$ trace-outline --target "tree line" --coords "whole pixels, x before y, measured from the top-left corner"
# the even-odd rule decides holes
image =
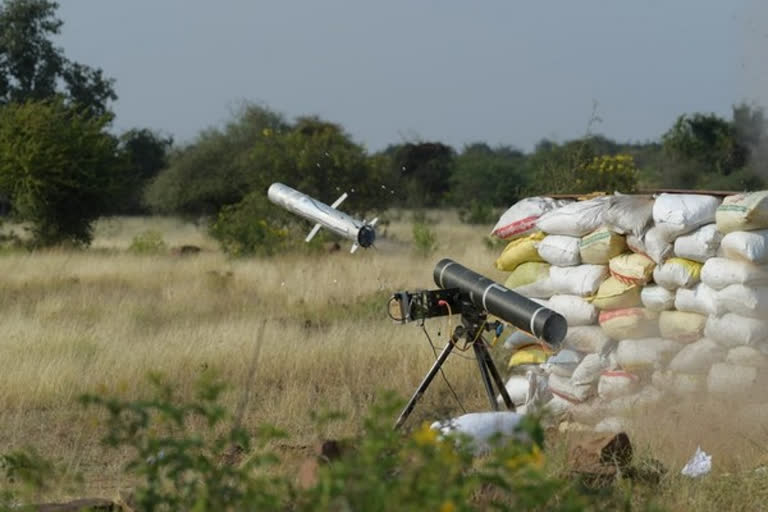
[[[362,216],[389,207],[455,207],[466,222],[490,223],[495,209],[506,207],[522,197],[541,194],[606,192],[664,188],[747,190],[765,187],[768,152],[768,131],[763,109],[754,105],[736,104],[729,119],[709,113],[684,114],[655,142],[619,142],[594,133],[564,143],[543,139],[529,153],[507,145],[491,146],[481,141],[457,149],[438,141],[409,141],[390,145],[382,151],[369,152],[340,125],[311,115],[290,119],[264,105],[244,104],[225,126],[202,130],[192,143],[174,146],[173,139],[141,126],[118,135],[112,132],[110,102],[116,101],[115,83],[100,70],[70,60],[50,40],[63,26],[56,15],[57,3],[49,0],[5,0],[0,6],[0,213],[32,225],[33,245],[44,246],[63,242],[90,243],[92,221],[106,215],[163,213],[210,219],[211,231],[228,251],[237,254],[270,251],[281,246],[296,221],[267,202],[266,188],[277,180],[328,203],[345,191],[351,194],[344,207]]]

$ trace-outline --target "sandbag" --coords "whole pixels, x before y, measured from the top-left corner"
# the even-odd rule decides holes
[[[505,388],[511,400],[516,406],[520,406],[526,403],[530,389],[530,383],[528,377],[524,375],[513,375],[506,381]]]
[[[660,402],[662,398],[661,392],[652,385],[646,385],[639,392],[618,397],[605,403],[605,410],[607,414],[618,414],[635,413],[646,408],[652,407]]]
[[[612,230],[620,234],[642,237],[650,227],[653,220],[652,215],[654,200],[652,196],[646,195],[628,195],[616,194],[610,197],[609,206],[605,211],[603,217],[604,224]]]
[[[716,224],[707,224],[693,231],[692,233],[678,237],[674,243],[674,254],[678,257],[687,259],[703,263],[709,258],[716,256],[719,247],[723,236],[717,229]]]
[[[604,363],[600,355],[593,353],[585,356],[574,370],[570,378],[571,384],[575,386],[590,386],[595,383],[596,383],[600,376],[600,374],[604,369]]]
[[[510,240],[530,234],[536,231],[536,222],[541,215],[549,211],[551,211],[565,204],[564,202],[545,197],[530,197],[521,200],[514,204],[502,214],[492,231],[490,235],[506,240]]]
[[[702,264],[695,261],[675,257],[668,260],[654,269],[653,278],[655,283],[665,288],[672,290],[682,287],[686,288],[694,286],[700,279]]]
[[[650,338],[630,339],[621,340],[618,345],[615,353],[616,359],[620,366],[626,371],[634,373],[645,373],[660,368],[679,351],[682,346],[674,341],[655,337]]]
[[[701,269],[701,280],[710,287],[719,290],[733,284],[742,284],[754,286],[761,285],[768,285],[768,271],[763,267],[744,261],[739,261],[718,257],[708,259]]]
[[[738,194],[726,197],[718,208],[716,214],[716,221],[719,232],[727,234],[736,231],[747,231],[768,228],[768,190],[750,193]]]
[[[680,288],[676,291],[674,303],[674,308],[680,311],[694,313],[698,313],[704,315],[717,315],[727,312],[720,305],[717,300],[717,291],[711,288],[704,283],[700,283],[690,289],[686,288]]]
[[[548,359],[542,366],[543,370],[548,373],[554,374],[565,377],[570,377],[573,375],[574,371],[584,358],[584,354],[573,350],[563,349]]]
[[[644,287],[641,291],[641,301],[644,307],[649,310],[658,312],[673,309],[675,305],[676,293],[660,286],[652,285]]]
[[[509,335],[503,343],[503,347],[506,349],[511,349],[516,350],[520,348],[538,343],[539,341],[528,333],[519,329],[514,329]]]
[[[727,234],[722,238],[721,245],[721,251],[722,255],[729,259],[744,260],[756,264],[764,264],[768,263],[768,230],[757,230],[755,231],[734,231]]]
[[[606,196],[600,196],[589,200],[574,202],[544,214],[539,218],[536,224],[538,229],[549,234],[576,236],[581,237],[593,231],[602,225],[604,212],[609,205],[610,198]]]
[[[627,234],[626,239],[627,247],[631,252],[646,255],[646,249],[644,241],[645,234],[639,236],[632,234]]]
[[[554,418],[558,418],[568,413],[573,407],[579,403],[578,401],[568,399],[553,392],[552,395],[552,399],[545,404],[544,409],[547,414]]]
[[[757,349],[749,346],[738,346],[728,350],[725,360],[729,364],[745,366],[753,366],[759,368],[764,368],[768,366],[768,356],[767,356]]]
[[[521,264],[511,272],[504,283],[506,287],[526,297],[547,298],[551,297],[554,293],[549,276],[550,263],[541,262],[527,262]]]
[[[703,391],[706,387],[707,374],[672,373],[669,390],[679,395],[689,395]]]
[[[673,254],[673,246],[668,239],[665,238],[663,233],[658,227],[654,226],[647,231],[645,236],[643,239],[643,244],[645,249],[644,253],[656,263],[660,264]]]
[[[467,440],[469,449],[476,455],[481,455],[489,452],[496,442],[500,442],[504,439],[516,439],[521,442],[527,440],[527,435],[519,427],[524,415],[509,411],[495,411],[491,412],[468,413],[458,417],[432,423],[430,428],[438,432],[443,436],[453,435],[461,437]]]
[[[721,202],[717,197],[697,194],[671,194],[663,193],[656,198],[653,208],[653,218],[655,225],[661,232],[666,240],[670,241],[679,236],[690,232],[702,225],[715,222],[716,211]]]
[[[704,331],[704,335],[721,345],[728,348],[743,345],[756,345],[768,338],[768,324],[764,321],[752,318],[745,317],[732,313],[727,313],[721,316],[710,316],[707,320]]]
[[[645,285],[650,281],[656,264],[648,257],[642,254],[630,253],[626,253],[614,257],[609,262],[609,271],[611,275],[620,281],[629,284]]]
[[[608,276],[608,267],[604,265],[580,265],[572,267],[558,267],[552,266],[550,269],[550,277],[552,284],[554,290],[559,294],[583,296],[591,296],[597,291],[600,285]]]
[[[677,341],[683,343],[691,343],[701,338],[707,320],[707,316],[696,313],[677,311],[662,311],[659,317],[659,329],[661,337]]]
[[[614,277],[610,277],[601,284],[596,294],[592,300],[592,304],[597,308],[601,310],[609,310],[636,307],[641,305],[640,294],[640,287],[636,285],[623,283]]]
[[[545,261],[553,265],[562,267],[580,265],[581,259],[579,248],[580,238],[576,237],[560,235],[550,235],[545,237],[542,241],[538,243],[537,248],[540,257]]]
[[[727,363],[714,363],[711,368],[707,380],[707,390],[712,393],[737,394],[746,394],[752,386],[756,384],[758,379],[758,371],[756,368],[747,366],[738,366]]]
[[[549,387],[550,391],[553,395],[558,396],[572,403],[580,403],[585,401],[594,394],[594,388],[591,384],[577,385],[573,384],[570,378],[568,378],[552,374],[549,379]]]
[[[606,311],[601,312],[598,317],[599,324],[606,334],[613,339],[617,340],[621,340],[629,338],[648,338],[654,336],[658,331],[658,313],[642,308],[627,308],[618,310]]]
[[[764,318],[768,312],[768,287],[751,287],[738,284],[727,286],[727,287],[717,292],[716,299],[718,307],[726,311],[753,318]]]
[[[548,359],[552,352],[552,351],[543,345],[539,344],[535,344],[519,348],[519,349],[514,352],[510,358],[508,365],[509,368],[526,365],[535,365],[543,363]]]
[[[723,360],[725,353],[724,348],[708,338],[702,338],[700,340],[685,346],[673,357],[669,364],[669,369],[677,373],[698,374],[707,374],[712,364]]]
[[[603,227],[581,238],[579,245],[580,256],[583,264],[591,264],[601,265],[609,263],[610,259],[624,252],[626,248],[625,238],[621,235],[614,232],[605,227]]]
[[[518,266],[523,263],[530,262],[541,262],[543,261],[539,255],[535,244],[546,236],[542,233],[535,233],[530,235],[512,240],[505,248],[495,263],[497,269],[504,271],[513,271]]]
[[[597,319],[598,313],[597,308],[581,297],[572,295],[554,295],[548,302],[548,307],[564,316],[569,326],[593,325]]]
[[[600,326],[596,325],[585,325],[579,326],[569,327],[566,335],[561,345],[578,352],[589,353],[600,353],[611,342],[611,338],[607,336]]]
[[[622,371],[603,371],[599,378],[597,390],[598,395],[601,399],[610,400],[621,396],[625,396],[636,392],[639,387],[640,381],[638,376],[628,372]]]

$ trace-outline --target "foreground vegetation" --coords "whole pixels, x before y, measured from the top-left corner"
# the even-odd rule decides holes
[[[214,461],[220,461],[226,450],[216,450],[216,440],[229,439],[234,419],[255,444],[238,460],[256,462],[269,452],[277,457],[265,474],[280,478],[280,485],[295,485],[297,469],[317,441],[330,438],[363,438],[365,458],[353,457],[334,469],[336,482],[366,472],[371,478],[355,492],[372,491],[370,484],[409,500],[404,489],[393,490],[377,476],[394,468],[381,457],[392,449],[405,458],[426,456],[425,465],[405,466],[408,477],[428,487],[424,499],[438,499],[447,486],[436,476],[470,469],[461,458],[447,467],[429,447],[416,446],[422,422],[458,415],[462,411],[441,379],[435,381],[407,424],[408,441],[386,436],[397,407],[375,408],[389,402],[386,390],[407,398],[435,358],[419,326],[394,324],[386,317],[385,304],[392,291],[434,287],[431,276],[437,257],[451,257],[493,278],[503,278],[492,266],[496,253],[482,242],[487,230],[460,224],[452,212],[429,212],[425,224],[439,252],[413,246],[414,225],[410,214],[392,213],[386,237],[376,249],[351,255],[346,252],[298,251],[277,259],[227,259],[198,227],[172,219],[114,219],[97,224],[92,250],[12,251],[0,254],[0,322],[3,326],[3,342],[0,346],[0,453],[13,454],[29,446],[56,465],[37,501],[90,495],[115,497],[119,490],[145,486],[149,469],[126,471],[126,463],[137,458],[136,443],[122,442],[108,450],[101,442],[112,426],[103,407],[83,407],[78,398],[85,393],[103,400],[114,399],[120,407],[156,396],[147,375],[157,374],[174,389],[174,400],[162,402],[169,408],[199,402],[199,381],[226,383],[214,403],[232,414],[220,416],[210,430],[204,416],[186,421],[182,430],[160,421],[134,433],[143,440],[201,438]],[[536,503],[593,505],[615,510],[629,495],[633,504],[643,507],[648,500],[672,510],[742,510],[759,508],[768,493],[768,477],[757,469],[765,460],[766,433],[758,410],[750,423],[735,415],[737,404],[724,405],[703,399],[695,404],[667,403],[655,412],[639,414],[629,431],[638,459],[656,458],[670,470],[658,485],[624,480],[595,496],[582,494],[571,479],[563,480],[566,434],[550,431],[542,460],[536,459],[537,485],[552,486]],[[466,411],[488,409],[474,361],[451,357],[445,369]],[[677,474],[698,444],[714,456],[714,474],[698,482]],[[136,253],[134,242],[147,232],[157,232],[165,243]],[[487,496],[471,486],[457,490],[457,497],[473,496],[466,504],[479,506]],[[173,246],[195,243],[203,249],[198,255],[181,257],[172,253]],[[444,340],[448,324],[435,320],[426,326],[434,340]],[[262,437],[264,425],[272,425],[285,435]],[[510,449],[531,455],[532,445],[514,445]],[[493,350],[502,369],[505,355],[499,346]],[[3,482],[6,490],[19,491],[18,483]],[[433,501],[412,502],[413,507],[432,507]],[[342,413],[331,421],[319,421],[330,412]],[[290,499],[283,486],[279,499]]]

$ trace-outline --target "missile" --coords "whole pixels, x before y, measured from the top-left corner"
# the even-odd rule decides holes
[[[337,234],[354,242],[350,252],[354,253],[360,246],[367,248],[373,245],[376,236],[374,227],[379,218],[375,218],[369,222],[365,220],[360,221],[336,209],[349,195],[345,192],[330,206],[292,188],[280,183],[273,183],[268,190],[268,196],[269,200],[291,212],[316,223],[304,241],[309,242],[317,233],[322,226]]]

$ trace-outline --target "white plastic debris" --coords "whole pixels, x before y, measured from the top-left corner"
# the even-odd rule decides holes
[[[695,478],[706,475],[711,471],[712,465],[712,456],[703,451],[699,446],[693,456],[682,469],[681,474],[688,477]]]

